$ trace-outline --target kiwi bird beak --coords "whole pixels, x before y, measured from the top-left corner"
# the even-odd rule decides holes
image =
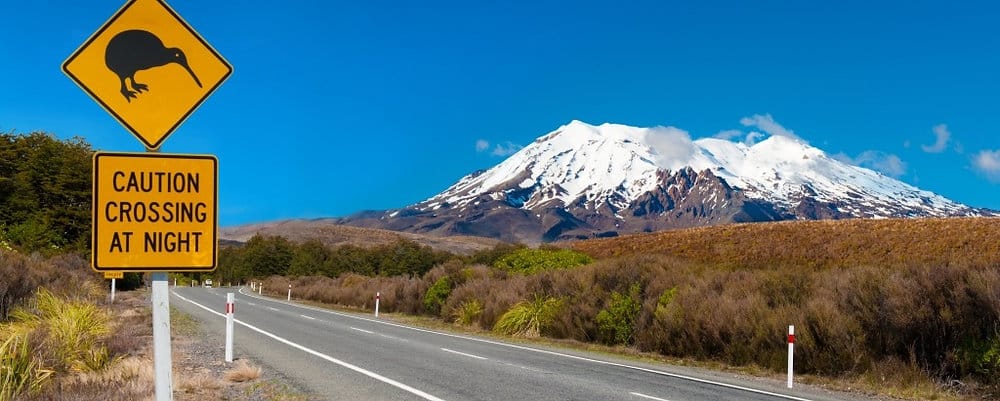
[[[194,80],[199,87],[202,87],[202,85],[197,77],[193,71],[186,63],[182,63],[181,65],[187,70]]]

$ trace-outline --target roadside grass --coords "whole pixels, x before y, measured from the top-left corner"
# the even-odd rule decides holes
[[[245,388],[243,392],[246,398],[254,400],[258,399],[262,399],[270,401],[310,401],[309,397],[300,393],[285,383],[274,379],[260,380]]]
[[[231,382],[241,383],[255,380],[261,377],[262,373],[262,368],[253,365],[244,359],[236,360],[234,367],[225,373],[225,379]]]

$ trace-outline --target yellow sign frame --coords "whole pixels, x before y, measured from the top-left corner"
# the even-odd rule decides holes
[[[218,265],[218,159],[213,155],[196,155],[153,153],[97,152],[93,157],[92,236],[91,266],[95,271],[152,272],[212,272]]]
[[[233,73],[233,67],[163,0],[129,0],[62,64],[62,71],[149,149],[156,149]]]

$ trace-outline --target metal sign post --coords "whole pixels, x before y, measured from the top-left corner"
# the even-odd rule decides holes
[[[155,384],[156,401],[172,401],[172,361],[170,335],[169,300],[169,294],[167,278],[167,272],[154,272],[152,276],[152,305],[154,356]]]

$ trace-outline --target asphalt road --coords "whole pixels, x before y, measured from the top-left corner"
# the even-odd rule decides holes
[[[660,365],[649,365],[603,355],[501,342],[493,339],[437,332],[375,319],[370,315],[356,315],[319,309],[251,295],[250,290],[190,288],[171,288],[171,305],[199,319],[211,333],[218,333],[220,347],[224,346],[226,292],[236,292],[235,357],[250,355],[329,400],[662,400],[674,401],[715,400],[844,400],[856,397],[799,386],[791,390],[785,388],[782,381],[750,379],[744,382],[731,375]]]

